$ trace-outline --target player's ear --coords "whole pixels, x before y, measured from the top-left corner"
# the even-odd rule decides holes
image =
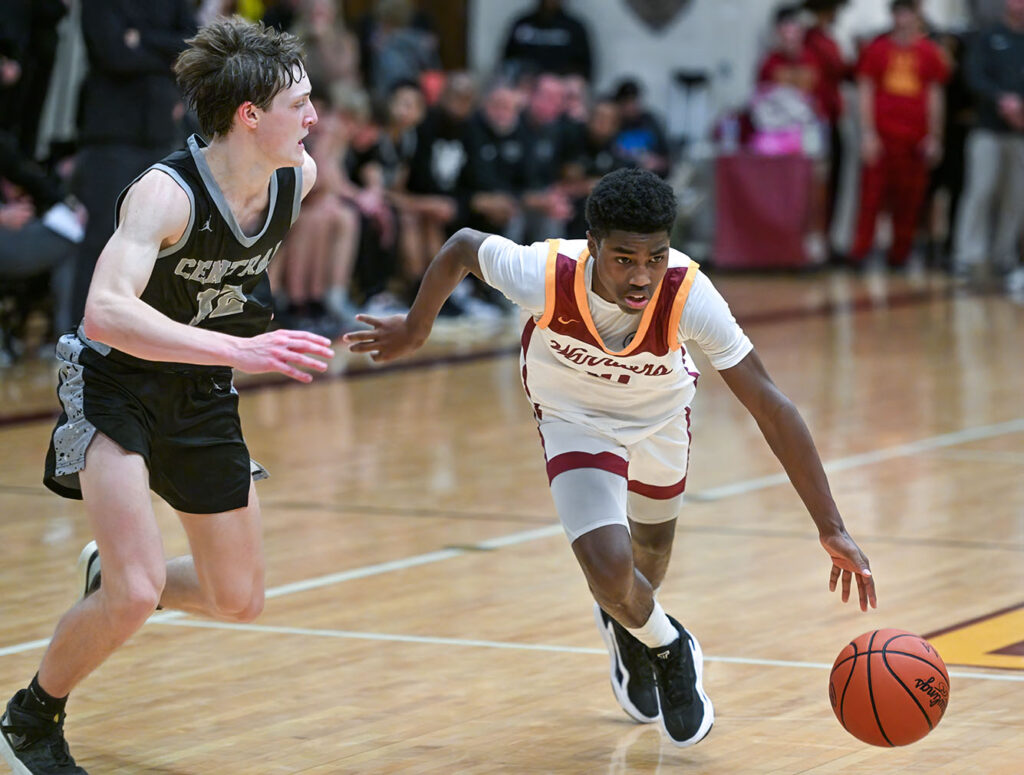
[[[256,106],[251,101],[247,101],[238,106],[236,112],[236,116],[240,124],[250,129],[255,129],[258,125],[258,112]]]
[[[596,258],[599,250],[599,240],[588,230],[586,234],[588,249],[592,257]]]

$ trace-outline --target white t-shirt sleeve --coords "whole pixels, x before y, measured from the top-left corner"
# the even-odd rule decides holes
[[[679,333],[680,341],[694,341],[706,355],[715,369],[720,371],[736,365],[753,349],[753,345],[736,321],[726,301],[703,273],[698,272],[693,283],[680,320]]]
[[[535,316],[542,314],[545,306],[545,290],[546,266],[549,249],[547,242],[539,242],[529,246],[523,246],[499,235],[491,235],[481,245],[478,251],[478,260],[484,281],[499,291],[512,302]]]

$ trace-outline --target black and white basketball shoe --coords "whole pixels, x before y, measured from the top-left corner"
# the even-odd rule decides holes
[[[702,685],[703,656],[699,643],[682,625],[670,616],[670,621],[679,633],[679,638],[668,645],[648,650],[656,678],[662,728],[677,747],[693,746],[710,732],[714,720],[713,706]]]
[[[659,707],[656,685],[647,647],[595,603],[594,608],[594,618],[610,656],[610,679],[613,691],[620,705],[629,716],[641,723],[653,723],[659,719]]]

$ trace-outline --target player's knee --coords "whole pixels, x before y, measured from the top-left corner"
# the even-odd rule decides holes
[[[237,622],[249,622],[253,620],[262,612],[264,604],[264,592],[262,584],[252,584],[236,583],[221,585],[212,590],[211,600],[214,616],[221,620]]]
[[[244,623],[251,622],[258,618],[263,611],[265,602],[264,590],[260,587],[251,594],[248,604],[236,617],[236,621]]]
[[[626,546],[604,546],[595,551],[585,551],[577,553],[589,584],[595,595],[603,602],[613,606],[625,603],[630,596],[635,578],[634,564],[630,547]]]
[[[660,557],[669,555],[672,549],[674,534],[674,522],[671,529],[660,529],[661,525],[645,525],[643,529],[635,529],[632,534],[632,540],[637,549],[646,554]]]
[[[131,632],[138,628],[152,615],[160,601],[164,583],[164,578],[146,574],[138,574],[116,584],[110,583],[106,577],[102,586],[108,611],[115,627]]]

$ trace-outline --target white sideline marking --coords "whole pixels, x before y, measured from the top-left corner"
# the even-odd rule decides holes
[[[203,620],[165,620],[161,622],[172,626],[265,633],[302,635],[317,637],[469,647],[480,647],[511,650],[539,651],[578,654],[607,655],[605,648],[578,647],[564,645],[536,644],[430,636],[404,635],[325,629],[320,629],[239,623],[226,623]],[[812,662],[704,655],[704,661],[709,662],[777,667],[831,670],[833,664]],[[951,671],[951,677],[1024,683],[1024,675]]]
[[[842,471],[891,459],[968,442],[1024,431],[1024,417],[1005,422],[965,429],[889,448],[838,459],[824,464],[826,472]],[[281,585],[267,589],[264,596],[268,599],[293,594],[353,580],[446,560],[469,553],[467,549],[452,548],[413,556]],[[711,501],[766,488],[789,482],[785,473],[743,481],[693,494],[693,500]],[[563,534],[560,523],[480,541],[476,546],[485,549],[494,549]],[[50,641],[46,638],[0,648],[0,657],[45,647]],[[148,622],[155,623],[169,623],[183,619],[187,614],[177,611],[157,612]]]
[[[826,473],[834,473],[928,451],[1017,432],[1024,432],[1024,418],[1018,418],[1011,421],[961,430],[888,448],[837,459],[823,464]],[[739,482],[694,493],[689,497],[696,501],[711,501],[759,490],[789,482],[785,472]]]

